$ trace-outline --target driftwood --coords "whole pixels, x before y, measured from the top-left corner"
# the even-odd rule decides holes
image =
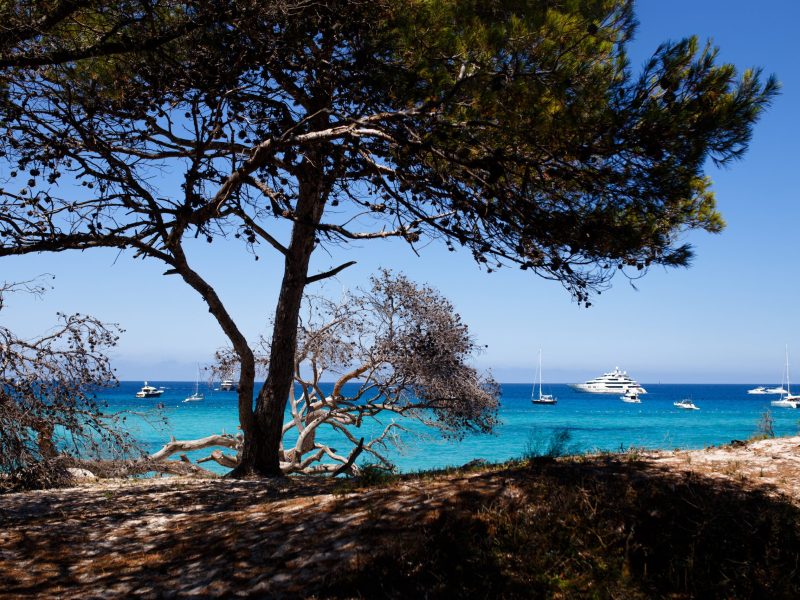
[[[156,452],[144,458],[128,460],[72,461],[69,465],[81,468],[100,478],[120,478],[153,473],[201,477],[218,477],[219,475],[198,465],[208,462],[214,462],[226,468],[236,468],[239,464],[239,453],[242,443],[242,435],[216,434],[202,438],[190,440],[177,440],[173,438]],[[365,444],[364,438],[353,442],[355,446],[347,457],[337,455],[335,449],[314,443],[316,427],[331,417],[326,411],[315,411],[311,420],[312,426],[298,442],[298,446],[282,455],[281,468],[285,474],[300,472],[313,473],[328,473],[334,476],[345,473],[357,474],[358,469],[354,462],[371,444]],[[209,456],[199,459],[194,464],[185,453],[215,446],[237,450],[237,455],[226,454],[220,449],[213,450]],[[337,463],[313,466],[326,454]],[[179,455],[179,460],[170,459],[175,453]]]
[[[241,437],[236,437],[225,434],[220,435],[213,435],[198,439],[192,440],[176,440],[173,438],[158,451],[150,455],[148,459],[156,461],[163,460],[176,453],[198,450],[210,447],[221,446],[234,449],[238,449],[242,442]]]
[[[230,435],[222,434],[194,440],[177,440],[173,438],[158,451],[146,457],[126,460],[67,460],[68,467],[83,469],[99,478],[123,478],[151,473],[209,478],[219,477],[218,474],[197,465],[212,460],[225,467],[232,468],[238,464],[238,457],[223,454],[220,450],[215,450],[210,457],[198,460],[196,465],[186,456],[186,452],[217,446],[239,449],[241,442],[241,436],[235,437]],[[168,460],[171,456],[179,453],[180,460]]]
[[[235,468],[240,463],[237,457],[224,454],[221,450],[214,450],[209,456],[198,460],[197,463],[199,464],[210,461],[214,461],[223,466],[229,468]]]

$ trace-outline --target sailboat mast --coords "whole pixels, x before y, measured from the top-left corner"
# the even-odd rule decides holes
[[[788,354],[788,343],[785,348],[785,357],[786,363],[785,367],[786,373],[787,396],[791,396],[790,385],[789,365]]]
[[[542,395],[542,351],[540,348],[539,353],[539,399],[541,399]]]

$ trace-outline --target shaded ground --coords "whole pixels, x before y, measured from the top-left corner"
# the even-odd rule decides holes
[[[401,478],[362,489],[348,483],[294,478],[275,483],[226,481],[152,480],[0,496],[0,597],[78,598],[121,597],[404,597],[795,598],[800,597],[800,496],[797,488],[800,465],[800,438],[784,438],[736,448],[683,453],[607,455],[555,461],[544,459],[471,471]]]

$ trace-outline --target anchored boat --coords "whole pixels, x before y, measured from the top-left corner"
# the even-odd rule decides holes
[[[619,367],[615,367],[613,371],[583,383],[569,385],[577,391],[601,394],[616,394],[625,395],[631,390],[639,394],[644,394],[648,392],[637,382],[628,376],[626,372],[619,369]]]

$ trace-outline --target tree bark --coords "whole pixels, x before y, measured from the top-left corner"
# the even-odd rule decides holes
[[[239,329],[212,286],[190,267],[182,249],[178,247],[174,249],[175,259],[175,272],[179,273],[186,283],[199,292],[209,308],[209,312],[213,315],[231,343],[239,359],[240,369],[238,385],[238,408],[240,425],[246,437],[252,437],[255,433],[253,418],[252,400],[255,384],[255,361],[253,353],[244,335]]]
[[[317,227],[324,211],[326,192],[323,180],[322,157],[320,152],[308,152],[302,164],[299,178],[299,192],[291,241],[285,256],[285,267],[274,321],[268,377],[257,398],[251,432],[246,432],[240,465],[229,474],[234,477],[255,475],[272,476],[281,476],[280,453],[284,416],[294,374],[299,314],[305,286],[307,282],[309,262],[315,245]]]

